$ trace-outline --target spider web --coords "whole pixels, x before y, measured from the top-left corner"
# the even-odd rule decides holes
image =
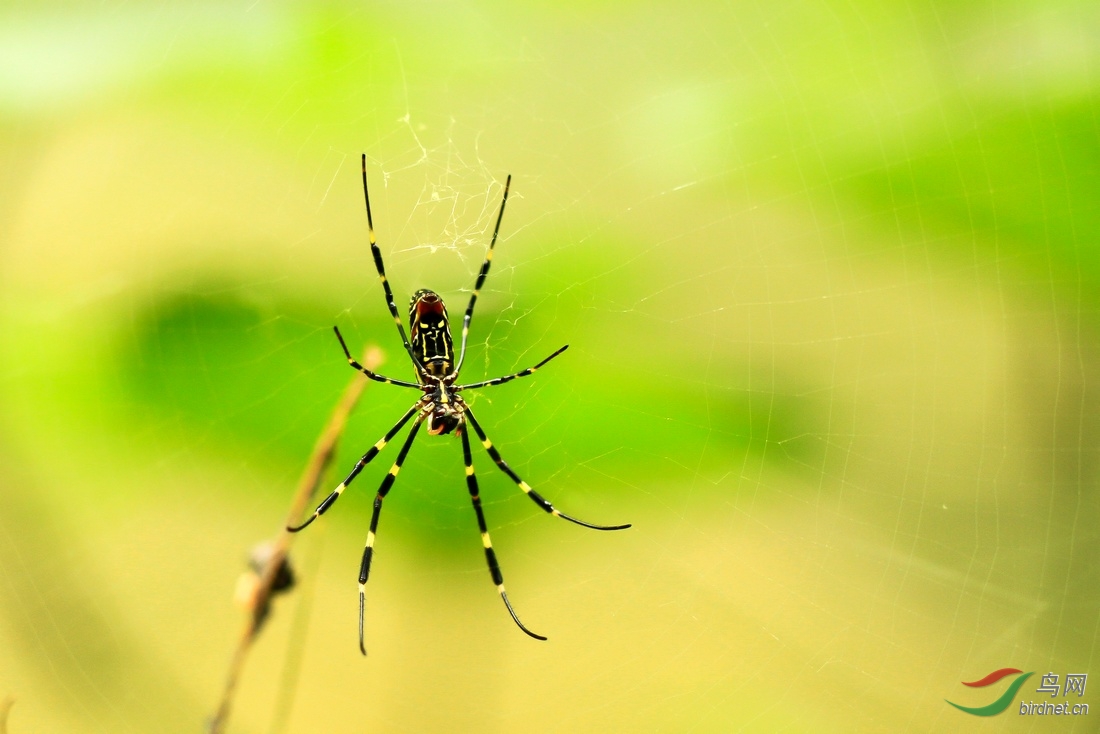
[[[411,378],[367,246],[358,156],[366,151],[375,227],[400,312],[418,287],[444,295],[456,330],[486,250],[508,173],[514,178],[491,271],[476,308],[463,382],[519,371],[568,343],[571,348],[533,376],[478,392],[469,402],[506,461],[563,511],[596,523],[633,522],[623,533],[597,533],[545,516],[475,447],[475,462],[495,548],[519,616],[550,641],[536,644],[514,629],[488,581],[456,440],[420,436],[383,510],[367,604],[367,660],[355,649],[356,572],[374,492],[397,452],[392,445],[293,546],[301,587],[277,603],[238,688],[231,731],[489,730],[950,731],[978,722],[943,702],[982,707],[1004,690],[961,686],[1004,666],[1060,675],[1094,672],[1099,633],[1097,580],[1097,191],[1100,175],[1095,9],[1075,2],[986,6],[770,3],[585,10],[464,5],[456,9],[184,5],[162,1],[114,9],[5,11],[0,40],[2,370],[0,555],[0,697],[15,695],[8,731],[194,731],[214,706],[241,617],[229,601],[250,545],[277,531],[298,474],[349,373],[330,328],[337,324],[354,351],[379,346],[385,375]],[[416,393],[372,383],[348,425],[327,488],[394,423]],[[1010,709],[986,726],[1028,731],[1053,726]],[[1090,731],[1089,715],[1057,718],[1059,729]],[[1015,701],[1041,700],[1029,683]]]

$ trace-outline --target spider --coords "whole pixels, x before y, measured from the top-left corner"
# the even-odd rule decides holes
[[[516,625],[526,634],[538,640],[548,639],[530,630],[521,622],[506,594],[501,571],[489,535],[473,465],[470,439],[465,427],[469,424],[496,465],[529,497],[547,513],[579,525],[598,530],[619,530],[629,528],[629,524],[606,526],[591,524],[561,512],[516,474],[503,459],[486,434],[460,393],[467,390],[498,385],[530,375],[566,350],[568,345],[563,346],[534,366],[513,374],[473,383],[456,384],[463,363],[474,307],[489,270],[510,187],[510,175],[506,180],[503,197],[485,259],[481,267],[463,319],[459,357],[455,363],[447,309],[441,297],[427,288],[416,291],[411,300],[409,311],[409,336],[404,330],[384,268],[381,252],[376,242],[367,186],[366,154],[362,158],[362,178],[371,251],[387,305],[416,373],[416,383],[386,377],[364,367],[353,358],[338,328],[334,326],[336,336],[350,365],[374,381],[420,390],[423,394],[400,418],[395,425],[358,460],[345,480],[320,503],[309,518],[299,526],[286,528],[291,532],[301,531],[331,507],[367,464],[376,457],[410,419],[414,421],[393,465],[384,478],[376,496],[359,573],[359,644],[362,654],[366,655],[364,640],[365,587],[369,576],[378,524],[383,501],[392,487],[422,425],[427,422],[429,436],[453,433],[461,438],[467,486],[476,516],[492,581]]]

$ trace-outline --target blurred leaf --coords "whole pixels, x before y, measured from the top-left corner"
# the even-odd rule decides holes
[[[871,212],[904,222],[915,231],[930,232],[929,244],[946,241],[930,234],[936,229],[965,233],[983,257],[1039,272],[1055,270],[1054,284],[1076,293],[1078,279],[1093,283],[1100,279],[1100,203],[1100,131],[1098,98],[985,111],[969,130],[912,144],[888,157],[888,162],[835,184],[853,192]],[[1085,295],[1095,300],[1095,291]]]

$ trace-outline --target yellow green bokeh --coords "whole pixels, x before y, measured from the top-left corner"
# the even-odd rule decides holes
[[[0,697],[14,696],[7,732],[198,732],[215,708],[243,617],[231,597],[251,545],[276,534],[314,442],[350,375],[331,329],[337,323],[355,350],[374,343],[385,352],[384,374],[410,379],[369,255],[358,158],[367,153],[375,227],[400,306],[420,286],[439,290],[457,321],[482,260],[508,173],[513,187],[488,282],[478,303],[464,377],[474,381],[527,368],[567,342],[571,348],[535,376],[479,392],[471,404],[509,464],[564,511],[596,523],[634,523],[623,533],[597,533],[544,516],[481,452],[475,458],[493,539],[516,610],[545,644],[515,630],[489,582],[454,438],[419,438],[383,513],[367,604],[368,659],[356,648],[357,570],[375,489],[397,449],[392,446],[292,548],[301,584],[277,602],[237,690],[229,732],[490,731],[1091,731],[1088,716],[1049,722],[1008,712],[978,722],[944,702],[980,707],[996,696],[961,686],[999,668],[1099,675],[1100,453],[1100,13],[1087,2],[946,3],[184,3],[22,4],[0,10]],[[328,487],[408,408],[409,391],[372,383],[348,425]]]

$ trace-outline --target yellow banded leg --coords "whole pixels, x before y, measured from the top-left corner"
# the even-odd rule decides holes
[[[480,270],[464,316],[463,323],[460,353],[455,371],[456,375],[461,369],[464,360],[469,330],[475,305],[480,291],[483,286],[490,268],[494,249],[498,236],[500,227],[510,188],[511,175],[506,180],[502,200],[489,246],[483,263]]]
[[[474,429],[487,452],[501,470],[512,479],[515,484],[540,507],[548,513],[582,526],[599,530],[617,530],[629,528],[630,524],[607,526],[595,525],[570,516],[555,509],[551,503],[535,491],[510,468],[493,445],[467,406],[465,413],[466,420]],[[467,466],[471,465],[468,460]]]
[[[422,373],[423,369],[417,359],[407,336],[394,301],[394,297],[388,280],[386,276],[381,252],[376,242],[368,191],[366,167],[366,156],[364,152],[361,159],[362,177],[365,203],[368,222],[369,239],[374,263],[380,280],[383,286],[386,303],[395,322],[405,348],[416,367],[418,373]]]
[[[362,470],[387,444],[393,437],[422,406],[422,401],[417,401],[378,442],[360,458],[344,481],[320,503],[309,518],[302,525],[286,528],[291,532],[297,532],[303,529],[328,510],[336,501],[347,487],[358,475]]]
[[[569,345],[565,345],[534,366],[517,373],[488,380],[476,383],[458,385],[452,388],[453,391],[459,391],[497,385],[505,383],[517,378],[524,377],[534,373],[544,365],[565,351]]]
[[[405,387],[420,388],[419,384],[400,380],[396,380],[374,372],[364,367],[353,358],[338,328],[334,326],[334,330],[344,352],[348,363],[355,369],[361,372],[374,381]]]
[[[397,457],[396,461],[384,478],[374,501],[373,510],[365,547],[361,562],[359,578],[359,641],[362,654],[366,655],[364,635],[365,587],[369,577],[378,523],[383,502],[394,483],[404,461],[419,430],[424,417],[423,412],[417,418]]]
[[[480,499],[477,480],[472,463],[472,456],[468,432],[464,430],[461,433],[467,485],[476,514],[487,563],[493,582],[502,598],[511,616],[520,629],[533,638],[545,641],[546,637],[530,631],[520,620],[511,605],[504,590],[503,579],[495,553],[493,549]]]

